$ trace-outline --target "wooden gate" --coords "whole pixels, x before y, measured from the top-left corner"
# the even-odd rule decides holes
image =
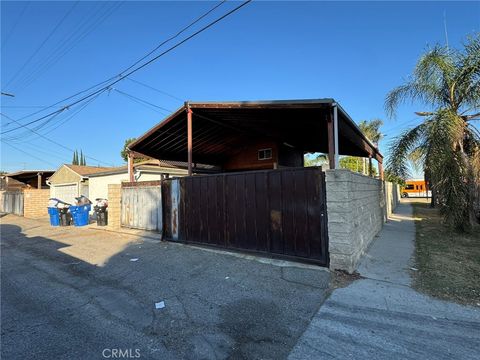
[[[123,183],[121,191],[122,196],[121,203],[121,225],[127,227],[146,230],[157,231],[162,232],[162,227],[161,188],[160,181]]]
[[[328,266],[328,244],[324,173],[318,168],[290,168],[284,169],[187,177],[165,181],[162,187],[164,215],[164,237],[168,239],[220,247],[228,249],[257,252],[284,258],[299,259]]]

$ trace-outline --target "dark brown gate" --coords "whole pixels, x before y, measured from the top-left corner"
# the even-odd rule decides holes
[[[163,187],[164,213],[164,234],[166,239],[213,246],[236,250],[249,251],[273,255],[277,257],[297,259],[328,266],[328,244],[324,173],[318,168],[289,168],[285,169],[187,177],[166,181]]]

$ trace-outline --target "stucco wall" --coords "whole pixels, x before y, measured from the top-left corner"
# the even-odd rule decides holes
[[[128,173],[124,172],[126,173],[100,176],[94,176],[89,178],[89,197],[92,202],[97,198],[108,198],[108,184],[121,184],[121,182],[128,182],[129,178]],[[136,181],[155,181],[161,179],[161,175],[157,173],[147,173],[141,172],[138,177]]]
[[[81,181],[81,176],[80,176],[66,166],[64,165],[59,169],[50,177],[49,181],[51,184],[55,184],[76,183],[80,181]]]
[[[330,262],[330,269],[342,269],[352,273],[356,268],[360,259],[376,235],[381,229],[387,213],[385,202],[384,183],[380,180],[342,169],[326,170],[326,188],[328,220]]]

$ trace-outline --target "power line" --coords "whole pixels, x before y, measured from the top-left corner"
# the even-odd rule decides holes
[[[36,131],[25,126],[22,127],[24,127],[28,130],[34,133],[48,141],[69,151],[73,152],[74,150],[56,141],[51,139]],[[85,157],[100,163],[108,165],[112,165],[107,163],[93,157],[85,155]],[[1,115],[15,122],[17,122],[17,120],[15,120],[2,113],[1,114]],[[3,138],[2,141],[6,141]]]
[[[43,109],[48,107],[49,106],[44,106],[26,105],[16,105],[18,106],[2,105],[0,103],[0,108],[20,108],[18,109],[27,108],[41,108]]]
[[[108,8],[108,5],[102,4],[101,7],[105,6],[106,11],[102,13],[96,18],[98,11],[94,11],[94,16],[90,17],[91,16],[86,17],[87,20],[80,26],[87,28],[72,32],[69,38],[65,40],[53,51],[50,54],[39,66],[29,74],[23,77],[23,81],[20,85],[22,89],[29,85],[37,79],[51,68],[76,46],[87,36],[95,30],[123,4],[119,3],[120,4],[115,4]]]
[[[112,89],[119,93],[127,97],[150,106],[160,109],[167,113],[171,113],[172,111],[172,110],[159,106],[140,98],[117,89]]]
[[[28,1],[24,6],[21,11],[14,24],[10,30],[7,34],[5,39],[1,46],[2,50],[3,50],[14,31],[17,26],[22,18],[26,10],[30,3],[30,1]]]
[[[32,60],[43,47],[46,43],[53,35],[63,23],[77,5],[79,1],[76,1],[70,9],[68,10],[57,24],[42,42],[25,62],[17,71],[7,83],[5,86],[7,88],[9,84],[11,84],[18,76],[23,70]]]
[[[119,77],[123,73],[127,71],[140,61],[146,57],[144,56],[139,60],[125,69],[120,73],[108,79],[94,85],[88,88],[68,97],[63,99],[44,109],[35,112],[21,118],[18,120],[22,120],[38,114],[48,109],[58,105],[63,102],[71,99],[79,95],[89,91],[93,89],[103,85]],[[169,41],[177,37],[193,25],[224,3],[226,1],[222,1],[222,2],[211,9],[180,30],[177,34],[162,42],[161,45],[163,45]],[[151,54],[161,46],[159,45],[152,51],[148,53]]]
[[[128,77],[126,79],[138,84],[155,91],[162,94],[170,97],[183,103],[185,100],[178,97],[162,90],[156,88],[150,85],[144,83],[132,78]]]
[[[23,153],[31,157],[40,161],[48,164],[54,166],[52,167],[57,167],[57,165],[50,162],[44,159],[37,157],[36,156],[21,149],[20,149],[13,145],[3,140],[2,139],[2,143],[15,149],[18,151]]]
[[[64,110],[66,108],[68,108],[86,100],[87,99],[110,88],[115,84],[127,77],[147,66],[191,39],[203,32],[249,3],[253,0],[247,0],[241,4],[220,17],[198,30],[181,41],[177,43],[153,58],[134,69],[129,71],[127,74],[119,76],[120,77],[116,80],[98,90],[83,97],[64,107],[64,109],[58,110],[51,113],[40,118],[29,122],[24,125],[29,125],[35,123]],[[19,127],[2,132],[1,134],[5,134],[20,128]]]

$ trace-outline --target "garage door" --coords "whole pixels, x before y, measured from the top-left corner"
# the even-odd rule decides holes
[[[71,184],[67,185],[52,185],[50,194],[52,198],[57,198],[63,201],[71,204],[75,204],[75,197],[78,197],[77,186],[77,184]]]

